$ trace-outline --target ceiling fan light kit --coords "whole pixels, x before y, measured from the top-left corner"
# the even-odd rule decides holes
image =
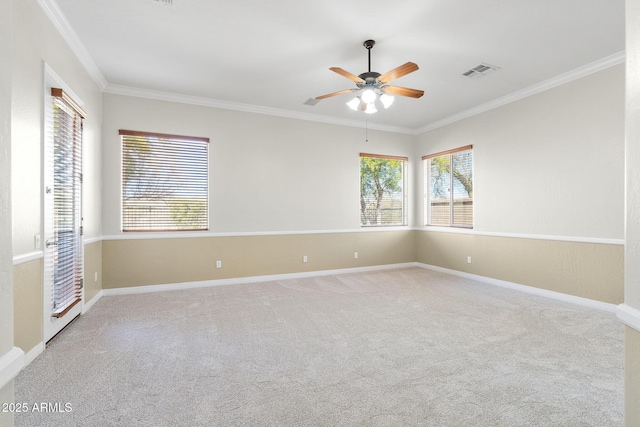
[[[355,97],[346,103],[353,111],[364,111],[365,113],[372,114],[378,111],[375,104],[378,100],[385,109],[390,107],[393,103],[395,99],[393,95],[417,98],[423,97],[424,91],[420,90],[388,85],[388,83],[415,71],[418,70],[418,66],[412,62],[408,62],[384,74],[371,71],[371,50],[375,44],[375,40],[367,40],[362,44],[368,50],[368,71],[357,76],[339,67],[331,67],[330,70],[351,80],[356,84],[357,89],[348,89],[316,97],[316,101],[331,97],[354,92],[358,93]]]

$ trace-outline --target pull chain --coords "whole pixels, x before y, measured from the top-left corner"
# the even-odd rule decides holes
[[[365,142],[368,143],[368,118],[366,114],[365,117]]]

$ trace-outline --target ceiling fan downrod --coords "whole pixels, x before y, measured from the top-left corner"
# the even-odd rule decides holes
[[[374,72],[371,71],[371,50],[375,44],[375,40],[367,40],[363,42],[363,46],[367,49],[368,53],[368,72],[362,73],[358,77],[365,81],[362,83],[356,83],[361,88],[368,85],[370,86],[375,84],[377,79],[380,75],[380,73]]]
[[[370,74],[371,70],[371,50],[375,44],[375,41],[373,40],[367,40],[363,42],[363,46],[368,50],[368,71]]]

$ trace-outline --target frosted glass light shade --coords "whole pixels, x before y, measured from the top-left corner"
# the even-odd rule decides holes
[[[376,99],[376,94],[374,90],[372,89],[365,89],[362,94],[361,97],[362,101],[368,104],[373,103]]]
[[[373,103],[368,103],[366,109],[365,108],[365,113],[370,114],[376,113],[377,111],[377,110],[374,103],[372,102]]]
[[[394,97],[394,96],[383,93],[380,97],[380,101],[381,101],[385,109],[390,107],[393,103],[395,98]]]
[[[359,108],[360,104],[360,100],[358,97],[354,97],[353,99],[346,103],[352,110],[357,111]]]

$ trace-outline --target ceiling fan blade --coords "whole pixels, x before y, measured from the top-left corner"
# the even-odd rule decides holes
[[[424,91],[415,89],[407,88],[396,86],[385,86],[381,89],[386,93],[391,95],[395,95],[415,98],[419,98],[424,95]]]
[[[364,83],[365,81],[359,77],[341,68],[337,67],[331,67],[330,70],[347,78],[357,83]]]
[[[340,91],[323,95],[319,96],[314,99],[319,100],[321,100],[327,98],[344,94],[352,92],[358,89],[346,89]]]
[[[415,71],[419,69],[418,65],[412,62],[408,62],[378,77],[378,81],[383,83],[387,83],[394,80],[404,76]]]

